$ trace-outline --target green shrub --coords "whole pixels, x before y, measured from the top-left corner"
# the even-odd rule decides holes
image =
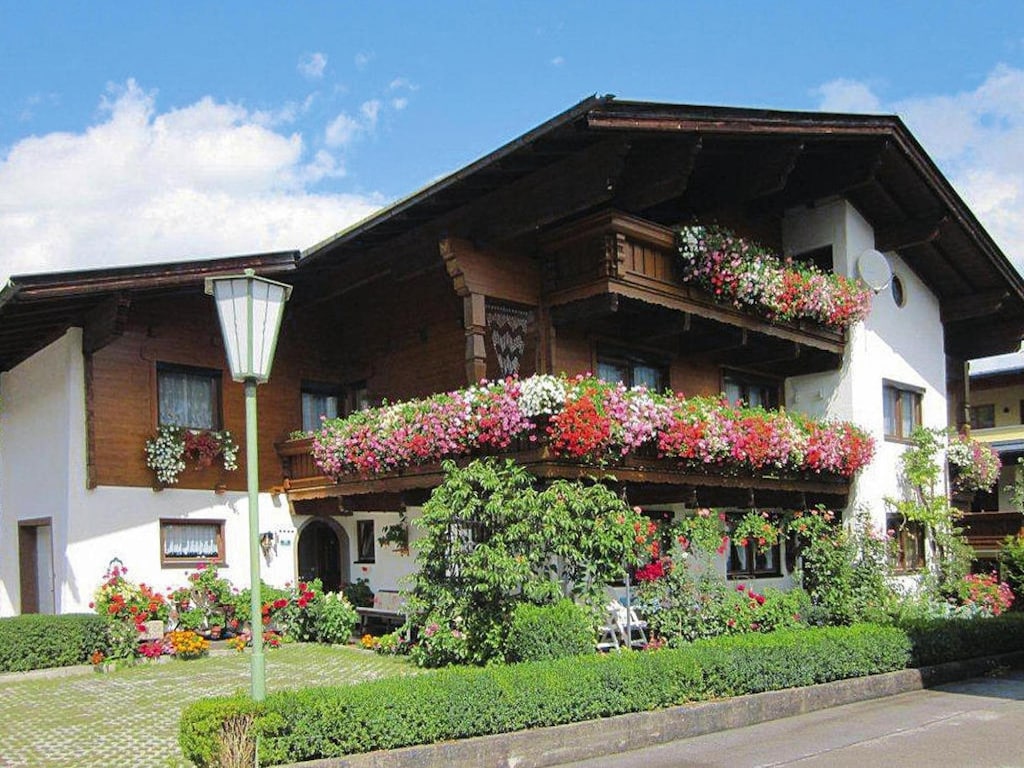
[[[1018,611],[1024,611],[1024,535],[1019,534],[1015,536],[1007,536],[1001,545],[1000,554],[1000,563],[1002,576],[1010,586],[1016,598],[1013,608]],[[1020,487],[1024,493],[1024,483]]]
[[[563,599],[553,604],[544,606],[521,603],[514,608],[507,639],[506,659],[510,661],[535,661],[591,653],[595,650],[595,641],[594,621],[590,611],[568,599]]]
[[[0,671],[22,671],[87,663],[91,653],[99,649],[106,654],[108,647],[107,624],[103,617],[92,614],[41,615],[31,614],[0,619]]]
[[[357,612],[342,593],[318,594],[311,607],[315,640],[322,643],[341,644],[347,643],[351,639],[353,631],[359,619]]]
[[[352,606],[357,607],[369,607],[373,606],[374,594],[369,585],[368,579],[359,577],[356,581],[345,585],[342,589],[343,594]]]
[[[504,666],[448,668],[410,677],[373,681],[349,686],[307,689],[270,695],[260,707],[240,698],[205,700],[192,705],[183,714],[180,742],[186,757],[201,766],[214,764],[223,721],[248,713],[255,714],[254,731],[261,734],[260,757],[270,765],[582,721],[624,713],[650,710],[713,697],[742,694],[889,671],[905,667],[911,653],[906,635],[896,628],[864,625],[718,638],[678,649],[640,653],[596,654]]]
[[[927,666],[962,659],[1013,652],[1024,650],[1024,615],[1017,613],[1009,613],[996,618],[968,619],[912,619],[901,622],[900,626],[910,639],[913,646],[913,666]]]

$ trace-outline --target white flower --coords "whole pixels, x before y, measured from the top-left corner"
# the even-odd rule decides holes
[[[540,415],[551,415],[561,410],[565,402],[566,392],[564,384],[557,376],[542,374],[529,377],[521,382],[520,389],[519,407],[524,416],[529,417]]]

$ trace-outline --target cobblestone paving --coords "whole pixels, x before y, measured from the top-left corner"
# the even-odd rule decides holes
[[[173,660],[160,664],[147,663],[105,674],[84,670],[82,674],[54,679],[26,679],[6,675],[0,682],[0,768],[75,767],[177,768],[188,765],[176,744],[181,709],[199,697],[249,691],[249,655],[232,653],[191,661]],[[411,673],[415,670],[404,661],[352,648],[295,644],[268,651],[266,659],[268,692],[314,685],[333,685]]]

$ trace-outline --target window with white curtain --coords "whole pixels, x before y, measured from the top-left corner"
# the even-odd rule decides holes
[[[215,370],[158,364],[157,373],[158,403],[158,417],[160,425],[173,425],[195,429],[216,430],[220,428],[220,372]]]
[[[308,432],[321,429],[322,419],[333,419],[341,415],[339,409],[339,397],[336,391],[329,391],[306,384],[301,391],[302,419],[302,430]]]
[[[185,564],[193,564],[199,561],[224,563],[224,548],[223,521],[196,520],[162,520],[160,524],[161,552],[162,562],[166,564],[180,563]]]

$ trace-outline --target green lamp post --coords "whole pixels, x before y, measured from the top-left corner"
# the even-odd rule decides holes
[[[244,275],[207,278],[204,291],[215,300],[232,380],[244,382],[246,409],[246,455],[248,502],[252,648],[251,667],[251,693],[254,701],[262,701],[266,696],[265,665],[261,617],[259,515],[258,510],[258,446],[256,386],[269,378],[285,304],[293,290],[288,285],[256,276],[254,270],[246,269]]]

